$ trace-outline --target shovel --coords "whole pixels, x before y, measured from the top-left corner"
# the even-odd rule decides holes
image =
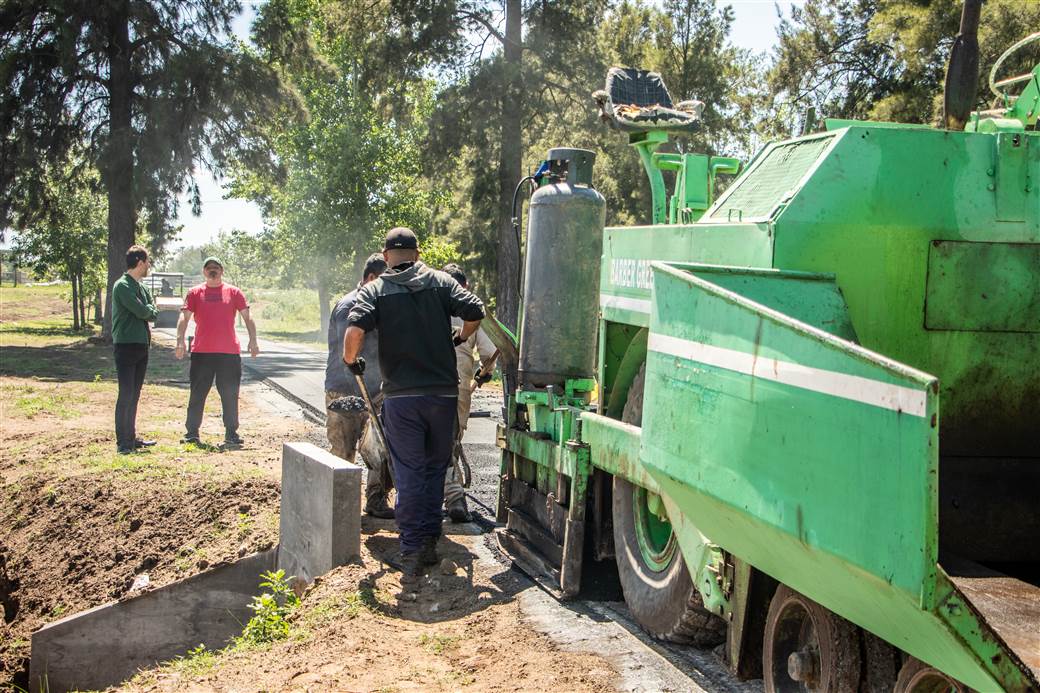
[[[368,390],[361,375],[355,375],[355,379],[370,414],[373,430],[376,435],[377,442],[383,449],[386,453],[386,462],[391,481],[396,489],[396,476],[393,469],[392,459],[389,453],[389,449],[381,421],[375,409],[368,391]]]

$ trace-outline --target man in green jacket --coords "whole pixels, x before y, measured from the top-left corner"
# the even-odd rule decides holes
[[[152,446],[156,442],[139,439],[136,434],[136,412],[147,367],[150,341],[150,323],[158,314],[158,310],[148,289],[141,282],[150,272],[150,261],[146,249],[138,245],[133,245],[126,252],[127,271],[112,286],[112,334],[118,382],[118,395],[115,412],[117,447],[119,454],[132,454],[136,448]]]

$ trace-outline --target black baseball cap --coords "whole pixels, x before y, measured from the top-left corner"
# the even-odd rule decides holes
[[[416,235],[411,229],[404,227],[395,227],[387,233],[384,246],[384,250],[399,249],[418,249],[418,243]]]

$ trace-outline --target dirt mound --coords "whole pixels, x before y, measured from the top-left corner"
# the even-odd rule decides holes
[[[9,529],[0,546],[0,602],[5,612],[0,628],[0,680],[26,685],[30,633],[45,624],[79,611],[127,596],[141,575],[148,575],[148,587],[159,586],[245,554],[269,548],[277,541],[278,482],[267,478],[217,479],[210,477],[138,478],[109,474],[95,474],[58,478],[34,473],[2,488],[0,500],[0,525]]]

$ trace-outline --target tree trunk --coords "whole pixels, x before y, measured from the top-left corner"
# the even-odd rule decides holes
[[[501,143],[499,165],[498,240],[496,317],[512,330],[516,330],[519,301],[517,291],[520,270],[516,238],[512,225],[512,202],[513,192],[522,174],[521,107],[523,92],[521,66],[521,22],[521,0],[505,0],[506,20],[503,53],[500,124]]]
[[[319,279],[318,286],[318,294],[320,317],[320,335],[327,335],[331,312],[330,303],[330,292],[327,281],[323,279]]]
[[[131,121],[132,113],[131,51],[129,35],[128,0],[123,0],[114,3],[109,17],[107,55],[110,65],[110,74],[108,82],[110,139],[101,170],[108,199],[107,293],[104,316],[103,335],[107,341],[111,336],[111,287],[124,271],[126,250],[134,243],[136,214],[133,186],[134,170]]]
[[[94,314],[93,323],[99,325],[103,323],[102,304],[102,293],[100,287],[96,291],[94,301]]]
[[[79,291],[79,318],[81,329],[86,329],[87,325],[85,306],[86,298],[83,286],[83,277],[81,271],[77,276],[77,280]]]
[[[75,272],[70,272],[69,275],[71,280],[72,298],[73,329],[77,331],[80,329],[79,300],[79,294],[77,282],[77,278]]]
[[[18,265],[17,260],[13,260],[13,286],[16,287],[18,286]]]

